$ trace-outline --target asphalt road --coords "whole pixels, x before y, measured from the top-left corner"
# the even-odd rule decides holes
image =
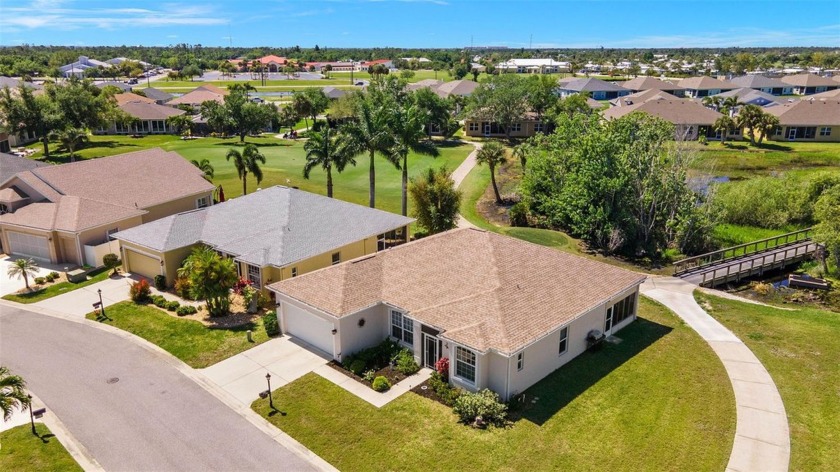
[[[310,464],[275,441],[167,362],[162,355],[142,348],[116,335],[85,325],[0,305],[0,363],[26,379],[29,387],[57,416],[107,471],[185,471],[314,470]]]

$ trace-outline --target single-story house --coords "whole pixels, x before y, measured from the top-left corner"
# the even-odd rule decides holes
[[[213,100],[223,104],[224,96],[228,95],[228,91],[210,84],[206,84],[200,86],[193,90],[179,97],[172,99],[166,105],[175,107],[179,105],[188,105],[194,107],[200,107],[203,102]]]
[[[840,84],[830,78],[808,73],[801,73],[803,74],[790,75],[782,77],[781,81],[792,86],[792,93],[796,95],[810,95],[840,88]]]
[[[594,78],[578,78],[580,79],[566,80],[558,83],[558,92],[561,97],[566,97],[577,93],[588,92],[591,98],[598,100],[607,100],[629,95],[632,91],[614,83]]]
[[[840,98],[840,89],[835,89],[810,96],[809,99],[814,99],[818,100],[827,99],[833,99]]]
[[[623,106],[628,106],[651,100],[667,100],[676,99],[677,97],[666,91],[652,88],[645,90],[636,92],[616,99],[610,100],[610,106],[622,107]]]
[[[117,66],[125,62],[131,62],[139,64],[145,71],[153,67],[153,65],[147,62],[141,60],[133,59],[122,57],[117,57],[104,61],[109,64]]]
[[[443,83],[431,89],[440,97],[443,98],[447,98],[451,96],[469,97],[479,85],[476,81],[461,79],[463,80],[456,80]]]
[[[309,62],[305,63],[305,69],[317,72],[326,72],[326,66],[330,66],[330,70],[334,72],[348,72],[359,71],[358,63],[351,61],[336,61],[332,62]]]
[[[732,90],[739,87],[735,85],[707,76],[700,76],[683,79],[677,84],[684,89],[684,94],[686,97],[699,98],[716,95],[725,91]]]
[[[18,173],[32,170],[38,167],[43,167],[51,164],[21,156],[0,152],[0,182],[4,182],[13,176]],[[11,206],[10,200],[4,200],[5,197],[12,197],[12,194],[4,189],[0,191],[0,214],[8,213]]]
[[[603,113],[604,119],[614,119],[636,112],[643,112],[658,117],[675,125],[675,138],[679,140],[695,140],[701,135],[711,139],[720,139],[719,133],[713,129],[713,125],[722,114],[706,107],[694,100],[673,98],[675,99],[653,99],[611,107]],[[733,130],[728,135],[740,136],[737,130]]]
[[[750,88],[764,93],[778,96],[781,95],[791,95],[793,92],[791,85],[780,80],[762,75],[758,74],[750,74],[729,79],[730,83],[740,88]]]
[[[175,108],[155,103],[137,102],[128,102],[119,106],[122,111],[136,120],[135,122],[128,125],[116,124],[106,131],[109,134],[165,134],[176,131],[167,123],[167,119],[171,117],[185,114],[185,111]]]
[[[329,86],[322,89],[323,93],[330,99],[333,100],[338,99],[342,97],[348,93],[348,90],[342,89],[335,87]]]
[[[123,92],[131,92],[133,88],[131,85],[123,82],[115,81],[100,81],[96,83],[95,82],[95,86],[103,90],[106,87],[115,87],[119,89]]]
[[[146,97],[151,99],[160,104],[164,104],[176,97],[171,94],[155,88],[149,87],[144,89],[140,90]]]
[[[415,91],[424,88],[436,89],[436,88],[444,83],[444,81],[435,79],[424,79],[417,82],[406,84],[406,91]]]
[[[59,71],[63,77],[67,78],[74,76],[80,78],[84,77],[85,71],[92,68],[111,68],[113,66],[107,62],[91,59],[86,56],[80,56],[77,61],[59,67]]]
[[[170,285],[174,283],[178,269],[194,247],[201,244],[209,246],[221,254],[235,259],[240,276],[249,279],[256,287],[263,288],[270,282],[283,280],[406,242],[413,219],[283,186],[275,186],[205,208],[181,213],[122,231],[113,236],[121,243],[125,271],[148,277],[164,275]]]
[[[22,85],[30,89],[37,90],[43,89],[42,85],[31,82],[28,82],[20,79],[9,77],[4,76],[0,76],[0,89],[7,87],[11,89],[15,89]]]
[[[257,59],[264,68],[269,72],[281,72],[284,67],[288,64],[287,58],[274,55],[268,55]]]
[[[476,114],[464,120],[464,128],[466,136],[477,137],[505,137],[506,134],[504,126],[494,121],[490,117],[479,114]],[[540,132],[547,132],[546,124],[539,120],[536,113],[528,112],[521,121],[515,123],[511,126],[510,135],[512,137],[521,138],[533,136]]]
[[[620,83],[621,86],[632,91],[634,93],[650,90],[657,90],[667,92],[676,97],[680,97],[684,96],[684,89],[680,86],[668,81],[661,80],[653,77],[640,76],[633,79]]]
[[[777,105],[784,102],[784,99],[780,99],[776,95],[750,88],[744,87],[721,93],[721,94],[716,95],[723,98],[737,97],[739,103],[756,105],[762,107],[768,107]]]
[[[495,65],[495,69],[503,73],[507,72],[522,73],[535,73],[546,74],[564,72],[569,72],[570,63],[557,61],[550,58],[513,58]]]
[[[113,156],[52,166],[39,167],[14,174],[0,183],[0,191],[6,199],[8,212],[0,216],[0,240],[6,253],[29,257],[52,263],[100,265],[104,253],[118,251],[118,244],[108,244],[118,231],[180,212],[211,205],[214,186],[204,179],[201,171],[178,154],[157,148]]]
[[[646,276],[637,273],[506,236],[475,229],[456,229],[295,278],[273,283],[268,288],[276,293],[281,330],[339,360],[389,337],[411,351],[422,366],[433,368],[440,358],[450,359],[450,383],[470,391],[489,388],[506,400],[523,391],[588,349],[588,336],[615,335],[637,317],[638,289]]]
[[[811,98],[791,102],[768,108],[764,111],[777,117],[780,124],[768,139],[776,141],[807,141],[840,142],[840,98],[817,99]]]

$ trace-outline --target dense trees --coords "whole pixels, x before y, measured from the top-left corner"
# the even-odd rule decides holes
[[[202,115],[207,119],[208,125],[218,132],[224,133],[231,132],[239,136],[240,142],[244,142],[247,135],[260,132],[270,125],[276,118],[277,108],[272,104],[258,104],[249,100],[247,88],[242,87],[231,89],[229,94],[225,96],[222,105],[215,101],[204,102],[201,107]]]
[[[409,188],[414,205],[412,215],[416,218],[419,225],[426,229],[429,234],[434,234],[452,229],[457,226],[457,217],[460,206],[461,192],[455,188],[455,185],[450,173],[444,168],[439,169],[429,168],[424,174],[412,179]]]
[[[49,133],[53,130],[59,128],[63,122],[62,114],[56,103],[44,95],[36,97],[31,89],[22,85],[14,91],[7,87],[0,90],[0,124],[4,131],[15,134],[22,134],[28,132],[40,138],[43,144],[44,155],[49,157]]]
[[[490,81],[480,84],[470,98],[469,112],[477,118],[495,122],[504,129],[506,138],[510,139],[512,125],[521,122],[529,110],[529,103],[528,99],[529,91],[527,84],[514,74],[508,74],[491,77]]]
[[[745,129],[752,145],[760,144],[767,135],[772,134],[775,129],[779,124],[778,118],[762,110],[762,108],[756,105],[749,104],[743,106],[736,117],[735,122],[739,128]]]
[[[814,239],[826,247],[826,248],[832,256],[835,270],[840,274],[840,185],[836,185],[823,193],[817,201],[814,207],[814,217],[818,223],[815,227]]]
[[[292,103],[292,107],[298,116],[304,117],[306,120],[305,124],[308,129],[308,118],[312,119],[313,127],[318,115],[326,111],[330,104],[329,99],[320,88],[308,88],[301,92],[295,93]]]

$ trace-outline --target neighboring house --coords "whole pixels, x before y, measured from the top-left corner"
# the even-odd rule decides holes
[[[652,100],[670,100],[678,98],[670,93],[665,91],[654,89],[650,89],[641,91],[608,101],[611,107],[620,107],[629,106]]]
[[[424,79],[417,82],[406,84],[406,91],[415,91],[424,88],[436,89],[436,88],[444,83],[444,81],[435,79]]]
[[[0,183],[6,181],[19,172],[23,172],[32,170],[38,167],[48,166],[49,164],[31,159],[26,157],[10,154],[0,152]],[[5,200],[0,196],[0,214],[8,213],[11,207],[9,200]],[[7,196],[11,195],[4,190],[0,191],[0,195]]]
[[[25,131],[20,133],[0,133],[0,152],[9,152],[14,148],[26,145],[38,139],[38,136],[33,132]],[[26,87],[33,90],[33,95],[43,94],[43,86],[13,78],[0,76],[0,89],[8,87],[13,97],[18,96],[18,87],[22,84]],[[0,123],[0,128],[3,128],[2,123]]]
[[[171,94],[155,88],[149,87],[144,89],[140,90],[146,97],[151,99],[157,103],[162,105],[176,97]]]
[[[738,87],[730,83],[706,76],[700,76],[698,77],[692,77],[681,80],[678,85],[684,89],[684,93],[686,97],[695,98],[699,98],[716,95],[725,91],[732,90]]]
[[[272,281],[279,281],[375,252],[405,241],[413,219],[287,187],[274,186],[203,209],[185,212],[122,231],[113,236],[121,242],[125,271],[148,277],[165,275],[170,286],[175,281],[177,270],[193,248],[200,244],[208,245],[224,256],[234,258],[241,276],[253,282],[255,287],[262,288]]]
[[[810,95],[840,88],[840,84],[830,78],[820,76],[813,74],[805,73],[781,77],[781,81],[792,86],[792,93],[796,95]]]
[[[469,97],[479,85],[476,81],[462,79],[443,83],[431,89],[440,97],[443,98],[448,98],[452,96]]]
[[[505,127],[493,121],[491,117],[479,114],[475,114],[470,117],[466,118],[464,122],[464,128],[466,136],[477,137],[506,137]],[[538,118],[536,113],[528,112],[522,120],[512,125],[510,132],[511,137],[521,138],[534,136],[538,133],[547,131],[545,123],[541,122]]]
[[[566,80],[558,83],[558,92],[561,97],[567,97],[574,94],[586,92],[592,98],[596,100],[608,100],[631,94],[630,90],[611,82],[609,82],[594,78],[578,78],[580,79]]]
[[[34,90],[39,90],[44,89],[42,85],[29,82],[20,79],[9,77],[4,76],[0,76],[0,89],[7,87],[13,89],[17,88],[21,85]]]
[[[52,263],[100,265],[103,254],[119,250],[110,241],[115,232],[180,212],[211,204],[215,187],[204,179],[201,171],[178,154],[158,148],[54,166],[39,167],[17,173],[0,183],[0,192],[13,199],[7,213],[0,216],[0,240],[7,253],[29,257]]]
[[[350,61],[337,61],[333,62],[309,62],[305,63],[305,69],[317,72],[325,72],[328,64],[333,72],[349,72],[358,71],[357,67],[357,63]]]
[[[662,119],[675,125],[675,139],[682,140],[696,140],[700,135],[712,139],[720,139],[720,134],[713,129],[712,125],[723,115],[706,107],[694,100],[677,98],[669,99],[660,98],[630,103],[625,103],[620,106],[611,107],[603,113],[604,119],[615,119],[636,112],[643,112]],[[735,129],[727,135],[740,136]]]
[[[11,150],[11,145],[9,141],[9,135],[5,133],[0,133],[0,153],[9,153]]]
[[[534,73],[547,74],[563,72],[569,72],[569,63],[556,61],[550,58],[531,58],[523,59],[513,58],[496,65],[496,70],[501,72],[526,73]]]
[[[779,96],[780,95],[791,95],[793,92],[791,85],[780,80],[756,74],[749,74],[742,76],[733,78],[728,81],[737,87],[753,89],[767,94]]]
[[[338,99],[342,97],[348,93],[348,91],[340,88],[328,86],[322,89],[323,93],[330,99],[333,100]]]
[[[364,61],[357,63],[357,67],[356,71],[367,71],[369,67],[376,65],[382,65],[388,69],[394,69],[393,61],[388,59],[377,59],[379,60]]]
[[[835,99],[840,98],[840,88],[834,90],[818,93],[820,94],[815,94],[809,97],[809,99],[815,99],[819,100],[824,99]]]
[[[716,95],[723,98],[733,97],[731,96],[738,97],[738,102],[744,104],[751,104],[763,107],[775,106],[784,102],[784,99],[781,99],[775,95],[751,88],[740,88],[729,91]]]
[[[86,70],[93,68],[111,68],[113,64],[89,58],[85,56],[80,56],[78,60],[72,63],[58,67],[62,77],[68,78],[72,76],[75,76],[79,78],[83,78]]]
[[[206,84],[200,86],[193,90],[179,97],[170,100],[167,104],[169,106],[188,105],[197,108],[206,101],[216,101],[220,103],[224,103],[224,98],[228,93],[227,89],[222,89],[213,85]]]
[[[679,97],[684,96],[684,89],[678,85],[675,84],[668,81],[664,81],[653,77],[640,76],[625,82],[622,82],[620,85],[634,93],[650,90],[655,90],[664,91],[674,96]]]
[[[116,123],[107,129],[99,129],[97,133],[110,134],[166,134],[176,131],[166,122],[169,117],[185,114],[185,111],[168,106],[156,104],[153,100],[133,94],[138,100],[122,99],[126,101],[120,102],[119,97],[129,94],[120,94],[115,96],[118,100],[118,108],[135,120],[130,124]]]
[[[95,86],[101,89],[103,89],[108,86],[115,87],[119,89],[123,92],[132,92],[132,86],[123,82],[113,81],[102,81],[96,83]]]
[[[112,65],[117,66],[125,62],[131,62],[139,64],[145,71],[153,67],[153,65],[144,61],[126,58],[124,57],[116,57],[105,62]]]
[[[780,125],[768,139],[776,141],[807,141],[840,142],[840,98],[817,99],[813,97],[768,108],[766,112],[778,117]]]
[[[440,358],[449,358],[451,384],[473,391],[489,387],[507,401],[590,348],[589,336],[614,335],[637,318],[638,288],[646,276],[634,272],[498,234],[475,229],[457,229],[268,286],[276,294],[281,330],[339,361],[388,337],[411,350],[421,365],[432,369]]]

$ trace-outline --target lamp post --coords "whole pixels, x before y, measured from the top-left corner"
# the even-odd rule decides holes
[[[29,407],[31,427],[32,434],[37,436],[37,433],[35,427],[34,421],[34,417],[32,403],[32,395],[27,395],[27,397],[29,401]]]
[[[99,300],[101,313],[103,317],[103,318],[107,318],[107,317],[105,313],[105,309],[104,305],[102,301],[102,293],[101,289],[97,289],[97,292],[99,296]]]
[[[270,379],[271,377],[270,373],[266,373],[266,377],[268,389],[267,391],[269,400],[270,407],[271,409],[275,409],[274,405],[273,404],[273,399],[271,393]]]

